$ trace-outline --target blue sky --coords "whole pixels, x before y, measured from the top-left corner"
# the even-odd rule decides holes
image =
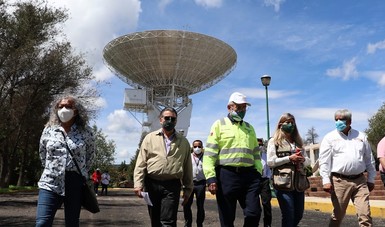
[[[270,135],[274,133],[277,122],[282,113],[290,112],[296,117],[297,125],[302,136],[313,126],[319,136],[318,143],[326,133],[334,128],[333,114],[337,109],[346,108],[353,112],[353,127],[359,130],[365,130],[368,126],[368,120],[384,103],[385,77],[385,2],[381,0],[356,1],[346,0],[335,1],[329,0],[318,1],[314,0],[145,0],[90,0],[86,1],[70,0],[48,0],[55,7],[67,7],[70,17],[63,29],[76,51],[83,52],[97,79],[101,84],[102,97],[94,104],[102,107],[99,116],[94,122],[117,146],[116,164],[126,159],[128,163],[136,150],[141,132],[141,126],[129,112],[123,110],[123,90],[130,87],[108,70],[103,61],[102,52],[105,45],[114,38],[130,33],[158,29],[186,30],[205,34],[222,40],[234,48],[238,56],[236,68],[225,78],[213,87],[191,96],[194,105],[188,137],[190,142],[196,139],[206,140],[211,124],[217,119],[226,115],[227,111],[226,107],[230,94],[235,91],[243,92],[252,104],[244,119],[253,125],[258,137],[266,138],[266,113],[265,90],[260,81],[262,75],[267,74],[272,77],[269,93]]]

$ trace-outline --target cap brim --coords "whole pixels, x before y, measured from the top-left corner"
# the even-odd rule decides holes
[[[239,104],[246,104],[247,106],[251,106],[251,104],[249,103],[237,103],[233,101],[232,102],[232,103]],[[230,104],[230,103],[229,102],[229,104]]]

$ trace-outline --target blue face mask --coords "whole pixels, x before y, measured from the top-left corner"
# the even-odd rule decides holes
[[[341,132],[342,131],[347,127],[346,122],[346,120],[338,120],[334,123],[336,124],[336,129]]]

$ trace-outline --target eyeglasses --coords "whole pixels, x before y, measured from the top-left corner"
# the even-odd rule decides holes
[[[64,107],[67,109],[73,109],[73,106],[72,105],[68,105],[64,104],[65,105],[58,105],[58,108],[61,109]]]
[[[202,148],[202,146],[193,146],[193,148]]]
[[[164,118],[163,116],[164,120],[174,122],[176,121],[176,117],[169,116],[165,116]]]

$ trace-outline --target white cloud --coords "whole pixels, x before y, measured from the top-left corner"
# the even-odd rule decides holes
[[[281,11],[280,10],[280,5],[284,3],[286,1],[284,0],[264,0],[265,5],[268,6],[272,6],[274,7],[274,11],[277,12]]]
[[[128,116],[128,112],[124,110],[115,110],[114,112],[109,114],[107,118],[108,122],[107,131],[110,132],[116,132],[121,133],[119,132],[126,133],[131,131],[134,129],[136,129],[135,125],[139,124],[133,120],[133,118]]]
[[[340,77],[344,80],[347,80],[358,76],[358,72],[356,69],[357,60],[356,58],[352,58],[352,59],[348,61],[344,61],[343,65],[340,67],[339,67],[332,69],[327,69],[326,73],[328,76],[335,77]]]
[[[92,66],[99,66],[103,64],[102,59],[102,52],[105,45],[114,38],[123,34],[116,34],[116,31],[128,33],[136,28],[138,23],[139,15],[142,12],[140,0],[118,0],[110,1],[98,0],[88,1],[68,0],[64,1],[58,0],[53,0],[49,2],[58,7],[66,7],[69,11],[69,18],[66,23],[63,30],[71,43],[76,50],[80,50],[85,53],[88,60],[88,64]]]
[[[375,82],[382,87],[385,87],[385,71],[369,71],[364,73],[367,77]]]
[[[120,163],[125,160],[127,164],[132,156],[134,156],[139,143],[142,129],[140,124],[133,119],[133,118],[129,116],[127,111],[123,110],[115,110],[107,116],[107,121],[103,122],[97,122],[97,124],[109,138],[114,141],[116,145],[115,163]]]
[[[371,43],[368,44],[367,49],[367,53],[370,54],[374,54],[379,48],[379,50],[381,49],[385,49],[385,40],[378,42],[373,44]]]
[[[198,5],[202,6],[206,8],[218,8],[222,6],[222,2],[224,1],[220,0],[195,0],[195,3]]]
[[[94,105],[98,107],[99,108],[106,108],[107,106],[107,102],[103,97],[99,97],[95,100],[94,101]]]
[[[248,98],[266,99],[266,92],[264,88],[263,89],[245,88],[238,88],[233,90],[243,94]],[[269,99],[277,99],[292,96],[300,93],[298,92],[300,91],[292,90],[294,91],[280,90],[276,90],[268,89],[268,95]],[[262,83],[261,86],[263,86]],[[233,92],[229,93],[230,94]]]
[[[102,65],[98,68],[95,68],[93,72],[94,76],[96,81],[105,81],[110,79],[116,76],[104,65]]]

